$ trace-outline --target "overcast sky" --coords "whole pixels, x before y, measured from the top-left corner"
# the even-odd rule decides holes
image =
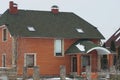
[[[98,28],[99,31],[103,34],[106,39],[107,40],[120,26],[120,0],[11,0],[18,4],[18,8],[20,9],[33,10],[40,10],[49,11],[51,10],[51,6],[53,5],[57,5],[59,7],[59,11],[66,12],[73,12],[87,21],[93,25]],[[8,9],[9,5],[9,0],[0,0],[0,14],[4,13],[5,10]]]

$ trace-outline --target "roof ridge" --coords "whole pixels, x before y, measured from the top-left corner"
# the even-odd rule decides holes
[[[18,9],[18,11],[27,11],[40,12],[52,12],[49,10],[35,10],[23,9]],[[69,12],[59,11],[59,13],[70,13],[75,14],[73,12]]]

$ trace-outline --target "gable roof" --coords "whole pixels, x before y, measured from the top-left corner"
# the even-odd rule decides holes
[[[89,49],[99,46],[100,45],[94,44],[92,41],[89,41],[89,40],[81,40],[81,39],[75,42],[74,44],[71,45],[66,51],[66,52],[65,52],[66,54],[74,54],[74,53],[87,53],[87,52]],[[82,47],[80,47],[80,45],[82,45],[84,49],[82,50]],[[79,46],[76,46],[79,45]],[[79,48],[80,47],[80,48]]]
[[[106,54],[110,54],[110,51],[105,48],[101,47],[100,45],[96,44],[91,41],[87,40],[81,40],[81,39],[77,41],[70,46],[65,52],[65,53],[69,55],[76,54],[86,54],[94,50],[96,50],[98,54],[102,55]]]
[[[103,35],[97,30],[97,28],[90,24],[86,21],[81,18],[73,13],[69,12],[59,12],[58,14],[54,14],[50,11],[41,11],[25,10],[20,10],[19,9],[18,14],[10,14],[8,10],[1,16],[0,21],[0,25],[6,24],[9,31],[12,36],[19,36],[17,35],[24,37],[45,37],[62,38],[82,38],[86,39],[90,38],[99,39],[104,39]],[[27,27],[32,27],[36,30],[34,31],[29,31]],[[81,29],[83,31],[82,33],[77,31],[76,29]]]
[[[105,45],[106,47],[110,47],[112,41],[114,41],[116,46],[116,47],[120,46],[120,27],[110,38],[106,41]]]

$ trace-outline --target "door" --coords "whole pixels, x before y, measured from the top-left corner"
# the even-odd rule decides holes
[[[76,57],[72,57],[72,72],[77,72],[77,58]]]

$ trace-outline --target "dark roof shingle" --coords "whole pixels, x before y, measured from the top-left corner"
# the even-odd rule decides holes
[[[17,35],[25,37],[45,37],[62,38],[83,38],[87,39],[89,38],[100,39],[104,39],[103,35],[97,30],[97,28],[90,24],[86,21],[81,18],[73,13],[69,12],[60,12],[57,14],[53,14],[52,12],[48,11],[41,11],[25,10],[19,10],[18,14],[10,14],[8,10],[1,16],[0,21],[0,25],[6,24],[12,36]],[[26,28],[29,26],[31,26],[35,28],[35,31],[30,31]],[[81,29],[85,32],[84,33],[80,33],[75,29]]]

